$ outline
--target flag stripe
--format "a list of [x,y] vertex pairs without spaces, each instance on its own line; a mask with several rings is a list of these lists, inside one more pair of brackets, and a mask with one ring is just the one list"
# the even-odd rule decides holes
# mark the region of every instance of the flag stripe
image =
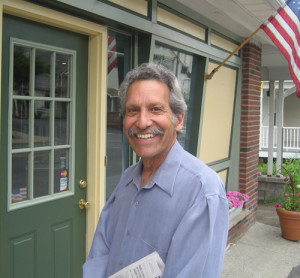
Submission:
[[299,20],[295,14],[293,12],[287,5],[285,8],[280,10],[279,13],[284,21],[285,21],[287,25],[289,25],[292,30],[294,33],[298,42],[300,41],[300,31]]
[[289,46],[281,36],[275,36],[274,33],[276,32],[270,30],[271,28],[272,30],[272,25],[270,25],[269,37],[270,35],[270,37],[282,53],[289,63],[290,73],[293,80],[297,88],[299,88],[298,91],[299,93],[300,85],[299,79],[300,73],[300,72],[299,68],[295,62],[293,55],[291,55],[291,49]]
[[280,37],[281,38],[287,42],[292,50],[292,54],[294,58],[296,64],[300,65],[300,60],[299,45],[296,39],[295,33],[292,30],[286,22],[278,15],[271,22],[276,29],[278,33],[277,36],[278,36],[280,41],[281,41]]
[[108,39],[108,74],[110,73],[113,68],[117,65],[117,53],[116,40],[114,36],[109,36]]
[[23,188],[15,189],[13,190],[11,198],[12,202],[13,203],[14,203],[26,200],[28,199],[27,191],[27,187],[21,187]]
[[295,72],[299,77],[300,75],[299,62],[297,66],[297,64],[293,55],[293,51],[291,47],[287,42],[284,37],[281,36],[281,33],[278,32],[274,26],[270,24],[267,28],[269,29],[269,34],[268,34],[276,45],[280,50],[286,58],[292,65],[292,67]]
[[[296,65],[295,67],[295,71],[291,63],[291,57],[286,49],[274,34],[270,29],[272,28],[271,26],[267,27],[266,25],[264,29],[264,30],[270,37],[275,44],[280,50],[285,57],[289,62],[290,73],[293,80],[297,88],[300,88],[300,83],[296,75],[297,73],[299,77],[299,73],[300,74],[299,70]],[[295,63],[294,64],[295,66]]]
[[297,88],[297,96],[300,97],[300,44],[299,46],[300,38],[300,27],[299,16],[300,0],[288,0],[283,6],[278,9],[276,15],[270,17],[266,23],[261,25],[261,27],[272,40],[288,61],[291,76]]

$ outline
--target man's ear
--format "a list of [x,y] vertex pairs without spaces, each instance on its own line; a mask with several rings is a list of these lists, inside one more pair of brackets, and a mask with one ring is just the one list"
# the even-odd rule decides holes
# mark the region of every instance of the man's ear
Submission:
[[184,121],[184,113],[183,113],[179,115],[178,114],[175,124],[175,130],[178,132],[182,129]]

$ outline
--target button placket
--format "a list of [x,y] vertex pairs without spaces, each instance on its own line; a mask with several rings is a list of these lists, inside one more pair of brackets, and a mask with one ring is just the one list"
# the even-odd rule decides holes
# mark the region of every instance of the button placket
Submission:
[[139,198],[141,193],[141,190],[140,190],[136,193],[133,205],[137,207],[138,205],[139,207],[140,201],[139,199],[141,198]]

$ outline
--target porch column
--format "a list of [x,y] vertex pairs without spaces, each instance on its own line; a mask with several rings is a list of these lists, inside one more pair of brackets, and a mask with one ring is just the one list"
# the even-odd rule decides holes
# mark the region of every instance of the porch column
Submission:
[[258,172],[259,150],[260,118],[260,98],[261,76],[261,48],[254,43],[250,42],[244,46],[243,51],[242,99],[241,114],[240,154],[240,174],[239,181],[240,191],[249,195],[250,198],[245,207],[251,211],[244,223],[245,227],[252,225],[256,217],[256,211],[258,199]]
[[277,152],[276,169],[278,174],[282,173],[281,172],[282,163],[283,159],[283,115],[284,95],[284,81],[279,81],[278,101],[277,108],[277,124]]
[[270,81],[269,90],[269,95],[270,93],[269,100],[269,126],[268,145],[268,169],[267,174],[268,176],[272,176],[273,168],[273,156],[274,136],[274,113],[275,93],[275,81]]

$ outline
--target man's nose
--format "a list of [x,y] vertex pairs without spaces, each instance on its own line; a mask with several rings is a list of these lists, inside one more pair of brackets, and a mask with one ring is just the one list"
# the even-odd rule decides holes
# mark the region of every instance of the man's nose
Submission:
[[141,110],[139,114],[139,117],[137,123],[138,128],[142,130],[148,128],[148,127],[152,125],[151,124],[152,122],[151,117],[148,111],[144,110]]

